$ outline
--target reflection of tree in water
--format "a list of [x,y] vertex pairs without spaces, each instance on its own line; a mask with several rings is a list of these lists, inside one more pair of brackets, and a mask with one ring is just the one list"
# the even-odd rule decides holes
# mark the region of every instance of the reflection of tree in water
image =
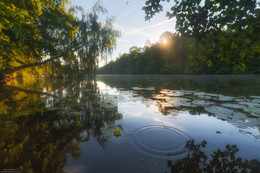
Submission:
[[[145,101],[149,100],[151,101],[150,104],[153,104],[157,106],[159,111],[164,115],[172,115],[175,113],[182,111],[187,111],[192,115],[199,115],[204,113],[208,113],[204,110],[204,107],[199,105],[197,106],[191,106],[191,99],[188,105],[183,104],[184,102],[177,103],[184,98],[179,96],[174,97],[170,97],[165,94],[160,93],[164,90],[160,90],[156,89],[154,90],[136,90],[133,92],[139,96],[143,97]],[[177,104],[174,103],[174,100],[176,100]]]
[[208,161],[208,157],[202,149],[206,147],[207,142],[205,140],[199,144],[195,144],[194,140],[192,140],[187,142],[186,147],[190,153],[186,157],[173,163],[169,159],[168,165],[171,169],[171,173],[181,173],[179,172],[187,173],[216,172],[214,173],[239,172],[251,172],[256,173],[260,171],[260,162],[255,159],[248,161],[236,156],[236,154],[239,150],[236,145],[226,145],[226,150],[217,150],[210,154],[211,158]]
[[260,86],[260,78],[256,76],[252,75],[240,75],[236,76],[226,75],[168,75],[147,75],[149,76],[143,75],[113,75],[109,76],[103,75],[98,75],[97,79],[107,84],[112,88],[117,87],[115,88],[120,88],[131,89],[131,87],[154,87],[160,89],[166,88],[171,89],[179,90],[181,88],[185,90],[194,90],[198,89],[205,92],[210,93],[216,93],[225,95],[236,96],[241,96],[260,95],[259,87],[251,87],[254,86]]
[[[88,141],[93,137],[102,147],[106,147],[106,143],[109,139],[102,134],[101,128],[109,124],[115,124],[115,121],[123,117],[117,111],[117,107],[110,109],[106,109],[101,106],[101,100],[98,89],[95,82],[91,81],[67,81],[58,83],[50,83],[47,85],[41,85],[46,87],[46,92],[41,92],[43,88],[37,88],[37,92],[32,88],[25,85],[25,89],[17,90],[19,88],[6,87],[1,87],[8,90],[8,97],[0,97],[4,99],[0,101],[8,107],[0,117],[0,170],[7,168],[15,168],[23,172],[63,172],[62,169],[66,163],[68,153],[75,158],[80,158],[81,152],[80,143]],[[20,87],[18,83],[15,87]],[[54,94],[56,97],[49,96]]]
[[[151,105],[157,106],[159,112],[163,115],[169,115],[172,117],[179,115],[182,113],[187,113],[190,115],[197,115],[206,114],[210,116],[216,117],[218,119],[225,121],[242,129],[250,128],[255,127],[259,129],[259,116],[260,118],[259,110],[260,106],[259,101],[259,96],[241,97],[234,97],[221,95],[212,93],[208,93],[202,92],[198,90],[194,91],[179,90],[161,89],[156,88],[152,87],[144,87],[141,86],[137,87],[133,87],[130,91],[124,92],[124,90],[126,89],[118,89],[123,91],[123,92],[119,91],[121,98],[116,100],[119,102],[125,98],[123,96],[125,92],[129,100],[140,101],[148,107]],[[259,138],[259,135],[255,135],[250,132],[253,137]],[[240,131],[243,133],[248,133],[246,132]]]

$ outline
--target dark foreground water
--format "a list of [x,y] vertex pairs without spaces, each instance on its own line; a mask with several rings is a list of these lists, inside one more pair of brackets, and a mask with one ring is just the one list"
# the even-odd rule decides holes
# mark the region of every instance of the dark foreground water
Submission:
[[61,172],[128,173],[203,172],[260,172],[260,76],[97,76],[96,80],[54,79],[44,79],[16,80],[0,85],[0,172]]

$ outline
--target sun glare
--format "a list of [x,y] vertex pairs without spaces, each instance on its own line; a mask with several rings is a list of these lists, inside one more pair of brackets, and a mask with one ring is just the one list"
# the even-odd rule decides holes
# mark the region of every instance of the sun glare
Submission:
[[167,40],[165,39],[163,39],[163,44],[166,44],[167,42]]

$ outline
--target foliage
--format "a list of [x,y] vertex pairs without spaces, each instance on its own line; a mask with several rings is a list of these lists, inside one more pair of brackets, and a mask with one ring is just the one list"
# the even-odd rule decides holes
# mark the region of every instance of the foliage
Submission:
[[112,19],[108,18],[104,24],[98,19],[98,15],[106,12],[99,1],[94,7],[90,13],[82,14],[81,18],[77,17],[77,12],[81,12],[84,10],[80,7],[71,7],[68,11],[65,7],[68,1],[60,0],[22,0],[20,1],[13,0],[9,1],[0,1],[0,69],[1,75],[6,74],[10,74],[19,70],[31,67],[37,67],[31,71],[39,71],[38,66],[43,65],[47,63],[51,64],[52,70],[63,66],[63,72],[71,70],[74,73],[82,73],[95,71],[97,64],[97,58],[111,52],[116,44],[116,39],[119,35],[119,32],[113,29]]
[[184,158],[180,160],[179,160],[173,164],[169,159],[168,164],[168,165],[171,169],[171,172],[181,172],[185,173],[192,172],[196,173],[203,172],[248,172],[250,169],[250,172],[258,172],[259,167],[260,163],[259,161],[255,159],[250,161],[246,160],[244,160],[240,157],[236,157],[236,154],[239,150],[237,146],[235,145],[226,145],[226,146],[225,150],[221,150],[219,149],[211,154],[210,153],[211,159],[212,160],[208,160],[208,157],[202,149],[202,148],[206,148],[207,141],[203,141],[199,144],[195,144],[194,140],[192,140],[187,142],[186,147],[189,151],[189,154]]
[[[201,59],[208,62],[209,66],[213,63],[207,56],[214,51],[220,61],[225,61],[230,62],[235,70],[238,69],[245,70],[246,68],[245,61],[249,58],[259,58],[260,49],[259,34],[260,24],[259,20],[260,14],[259,3],[255,0],[232,0],[228,1],[218,0],[208,0],[204,1],[198,0],[175,0],[170,12],[166,12],[169,18],[176,17],[176,31],[183,36],[190,37],[195,39],[195,50],[198,52],[194,55],[197,59]],[[161,2],[166,0],[146,0],[146,6],[142,8],[146,14],[146,19],[149,20],[157,13],[162,11],[163,9]],[[211,40],[213,36],[215,40]]]
[[23,80],[14,80],[4,85],[0,86],[1,91],[0,94],[0,108],[0,166],[1,169],[15,168],[19,171],[24,172],[64,172],[63,168],[66,165],[67,159],[70,156],[76,159],[80,157],[82,151],[79,143],[86,142],[92,139],[96,141],[100,146],[104,148],[109,140],[113,135],[113,131],[109,132],[103,131],[105,125],[115,125],[115,121],[123,117],[117,112],[117,108],[108,110],[102,107],[102,98],[99,94],[95,81],[89,80],[80,81],[74,80],[57,79],[56,81],[44,79],[23,78]]
[[[222,74],[233,73],[242,73],[238,70],[234,71],[232,62],[220,61],[217,56],[219,52],[215,50],[207,54],[207,61],[200,59],[195,61],[192,57],[196,55],[197,52],[193,45],[194,39],[181,36],[174,34],[170,32],[165,32],[161,35],[158,43],[154,44],[145,45],[143,48],[139,47],[133,47],[129,49],[129,53],[126,53],[122,55],[115,61],[109,63],[103,67],[98,70],[98,73],[105,74],[188,74],[192,73],[207,74],[213,74],[218,73]],[[244,64],[248,67],[243,73],[259,73],[260,59],[258,58],[245,58]],[[211,42],[217,42],[216,38],[212,36]]]

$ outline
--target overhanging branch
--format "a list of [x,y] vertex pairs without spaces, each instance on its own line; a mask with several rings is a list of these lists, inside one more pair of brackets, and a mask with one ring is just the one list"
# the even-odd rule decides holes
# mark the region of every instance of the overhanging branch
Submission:
[[39,62],[32,63],[23,65],[13,68],[7,69],[5,70],[5,74],[10,74],[15,72],[19,70],[31,67],[42,65],[52,61],[61,57],[55,57]]

